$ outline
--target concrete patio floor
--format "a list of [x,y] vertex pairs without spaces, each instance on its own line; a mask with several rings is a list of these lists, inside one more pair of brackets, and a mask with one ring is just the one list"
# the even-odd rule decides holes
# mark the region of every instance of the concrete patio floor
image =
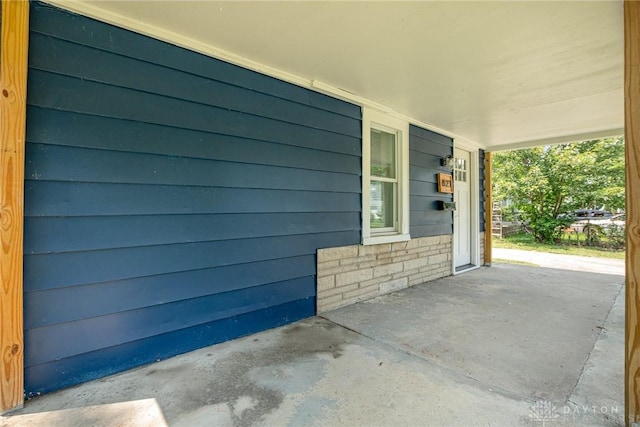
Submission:
[[23,409],[0,418],[0,426],[251,426],[328,426],[409,425],[414,426],[623,425],[624,280],[622,276],[494,263],[492,268],[482,268],[453,277],[437,280],[279,328],[210,347],[28,401]]

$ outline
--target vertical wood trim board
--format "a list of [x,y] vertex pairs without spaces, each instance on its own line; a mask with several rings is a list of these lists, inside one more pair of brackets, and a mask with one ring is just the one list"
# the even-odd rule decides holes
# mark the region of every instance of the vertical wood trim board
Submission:
[[28,38],[29,2],[25,0],[2,1],[2,19],[0,59],[0,204],[0,273],[2,286],[0,290],[0,341],[2,356],[2,365],[0,369],[0,413],[21,406],[24,400],[23,337],[23,231],[24,169]]
[[491,189],[492,185],[492,152],[485,152],[484,162],[485,168],[484,167],[485,203],[485,237],[484,242],[485,246],[484,257],[484,264],[490,266],[492,261],[492,237],[491,233],[492,209],[492,193]]
[[638,311],[640,304],[640,297],[638,287],[640,276],[638,269],[640,265],[640,112],[640,3],[633,1],[625,1],[624,8],[625,36],[625,124],[626,152],[626,214],[627,218],[626,267],[626,302],[625,331],[626,335],[625,358],[625,414],[627,423],[640,423],[640,326],[638,320]]
[[479,198],[479,204],[480,232],[485,232],[485,218],[486,214],[485,195],[485,150],[480,149],[478,154],[479,158],[479,192],[478,190]]

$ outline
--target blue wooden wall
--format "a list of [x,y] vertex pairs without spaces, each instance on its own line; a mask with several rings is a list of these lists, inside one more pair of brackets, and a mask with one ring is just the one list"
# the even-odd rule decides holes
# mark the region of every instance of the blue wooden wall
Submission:
[[485,201],[485,167],[484,163],[485,159],[485,151],[481,149],[479,151],[479,208],[480,228],[480,232],[484,232],[486,227],[485,220],[485,214],[486,210]]
[[437,173],[442,172],[451,173],[451,170],[440,166],[440,158],[453,154],[453,140],[442,135],[411,125],[409,133],[410,156],[410,233],[412,238],[448,234],[453,234],[453,215],[451,211],[437,211],[437,200],[453,201],[453,194],[438,193],[437,186]]
[[315,308],[315,253],[318,248],[356,244],[360,241],[361,181],[361,113],[359,107],[211,58],[36,2],[32,5],[29,61],[25,199],[25,375],[27,395],[54,390],[225,340],[312,316]]

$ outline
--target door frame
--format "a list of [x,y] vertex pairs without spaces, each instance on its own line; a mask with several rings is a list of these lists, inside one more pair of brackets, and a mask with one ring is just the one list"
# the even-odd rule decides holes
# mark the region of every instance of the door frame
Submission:
[[456,232],[455,228],[452,238],[451,252],[452,256],[452,274],[455,275],[470,271],[479,268],[481,265],[479,258],[480,251],[479,246],[480,214],[479,203],[479,147],[475,144],[457,137],[454,141],[454,149],[465,151],[469,153],[469,167],[468,171],[469,177],[470,202],[469,209],[470,227],[469,231],[470,237],[470,261],[471,267],[460,271],[456,271],[455,248],[455,240]]

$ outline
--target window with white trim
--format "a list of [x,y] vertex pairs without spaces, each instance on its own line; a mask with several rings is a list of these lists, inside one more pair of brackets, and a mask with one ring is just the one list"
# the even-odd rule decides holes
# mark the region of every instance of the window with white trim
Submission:
[[363,244],[373,244],[409,240],[408,151],[408,122],[378,111],[365,108],[363,114]]

